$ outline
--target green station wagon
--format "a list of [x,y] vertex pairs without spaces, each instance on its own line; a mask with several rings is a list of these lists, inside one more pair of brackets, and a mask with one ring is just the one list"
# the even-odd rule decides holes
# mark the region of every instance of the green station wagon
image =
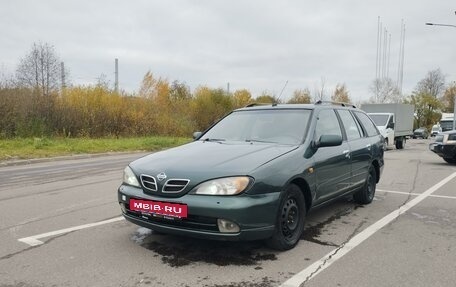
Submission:
[[195,133],[193,142],[178,147],[148,155],[131,163],[125,168],[123,182],[118,191],[118,198],[124,218],[136,224],[164,233],[218,240],[253,240],[264,239],[272,249],[285,250],[293,248],[302,236],[306,214],[312,209],[338,198],[352,194],[356,203],[367,204],[371,202],[384,165],[383,154],[383,139],[369,117],[362,111],[350,105],[318,102],[316,104],[300,105],[253,105],[233,111],[205,131]]

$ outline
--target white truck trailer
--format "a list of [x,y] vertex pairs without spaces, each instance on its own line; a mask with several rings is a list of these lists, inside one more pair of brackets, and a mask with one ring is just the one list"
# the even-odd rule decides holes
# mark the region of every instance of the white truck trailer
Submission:
[[385,139],[385,147],[395,145],[396,149],[403,149],[406,141],[406,137],[413,135],[414,109],[414,105],[404,104],[364,104],[360,108],[368,113]]
[[443,132],[455,129],[455,127],[453,127],[454,123],[454,113],[442,113],[442,117],[439,123],[441,128]]

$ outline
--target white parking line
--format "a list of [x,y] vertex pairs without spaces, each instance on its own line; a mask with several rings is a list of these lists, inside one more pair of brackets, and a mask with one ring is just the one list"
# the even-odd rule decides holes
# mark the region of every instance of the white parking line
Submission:
[[281,287],[297,287],[306,282],[315,276],[363,242],[382,228],[413,207],[428,197],[437,190],[456,177],[456,172],[455,172],[421,194],[417,195],[417,197],[408,202],[368,227],[364,230],[356,235],[345,243],[330,252],[322,258],[295,275],[282,284]]
[[[405,192],[395,191],[387,190],[377,189],[377,191],[382,192],[389,193],[400,194],[409,195],[418,196],[421,194],[419,193],[413,193]],[[429,195],[429,197],[439,198],[450,199],[456,199],[456,196],[452,196],[436,195]]]
[[22,242],[31,246],[36,246],[45,243],[37,239],[39,239],[59,235],[75,231],[89,228],[98,226],[115,222],[125,219],[123,218],[125,217],[121,216],[119,217],[118,217],[107,220],[94,223],[86,224],[72,227],[54,231],[41,234],[23,238],[18,239],[18,241]]

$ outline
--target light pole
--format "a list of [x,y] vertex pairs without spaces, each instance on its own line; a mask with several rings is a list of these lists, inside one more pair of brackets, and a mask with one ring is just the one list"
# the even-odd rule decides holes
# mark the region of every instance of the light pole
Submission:
[[[456,130],[456,95],[454,95],[454,101],[453,118],[453,130]],[[438,26],[451,27],[456,28],[456,25],[448,24],[444,24],[432,23],[428,22],[424,24],[427,25],[434,26]],[[456,12],[455,10],[455,14],[456,16]]]
[[436,26],[441,26],[452,27],[456,28],[456,25],[447,24],[443,24],[433,23],[428,22],[426,23],[425,24],[425,25]]

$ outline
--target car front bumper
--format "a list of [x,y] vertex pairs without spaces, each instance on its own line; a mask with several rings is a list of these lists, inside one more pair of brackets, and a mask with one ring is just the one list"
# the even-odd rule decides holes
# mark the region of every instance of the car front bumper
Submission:
[[[143,193],[142,189],[126,185],[121,185],[118,190],[118,201],[121,206],[123,215],[128,221],[144,227],[164,233],[189,236],[198,238],[235,241],[244,240],[252,240],[263,239],[271,237],[274,231],[277,212],[279,201],[279,192],[258,195],[218,196],[187,195],[177,198],[160,197],[146,194]],[[134,211],[130,209],[130,199],[150,200],[163,202],[185,204],[188,206],[188,217],[181,219],[170,219]],[[220,232],[217,222],[218,219],[228,220],[237,224],[240,228],[239,232],[233,233]]]
[[456,145],[445,145],[441,143],[432,143],[430,144],[429,145],[429,149],[440,156],[444,158],[456,158]]

